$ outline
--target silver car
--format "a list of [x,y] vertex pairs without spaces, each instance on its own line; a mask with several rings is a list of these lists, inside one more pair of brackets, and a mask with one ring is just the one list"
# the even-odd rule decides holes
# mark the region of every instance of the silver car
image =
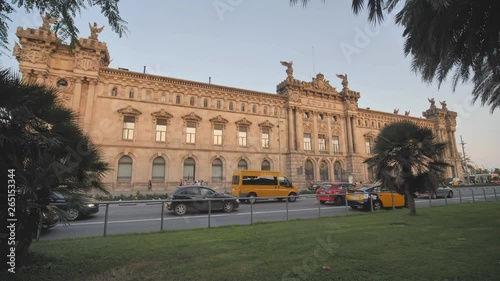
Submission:
[[[449,187],[445,185],[442,185],[437,188],[436,192],[433,192],[430,197],[433,199],[440,197],[441,198],[452,198],[453,196],[453,190]],[[427,192],[425,193],[418,193],[416,194],[418,198],[427,198],[429,197],[429,193]]]

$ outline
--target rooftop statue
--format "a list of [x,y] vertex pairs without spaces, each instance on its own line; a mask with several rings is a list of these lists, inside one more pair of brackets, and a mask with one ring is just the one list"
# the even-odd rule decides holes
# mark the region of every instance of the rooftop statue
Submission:
[[44,16],[41,12],[40,15],[43,21],[42,26],[39,27],[40,30],[44,30],[49,31],[51,28],[51,24],[53,24],[59,19],[56,17],[51,17],[49,13],[45,13],[45,15]]
[[436,109],[435,102],[434,98],[428,98],[428,100],[430,103],[430,105],[431,103],[430,108],[434,109],[435,107]]
[[288,62],[284,61],[280,61],[280,62],[282,65],[287,67],[286,71],[287,75],[289,78],[293,78],[293,71],[292,64],[293,66],[293,61]]
[[440,103],[442,107],[442,109],[447,109],[447,106],[446,101],[440,101]]
[[104,28],[104,26],[100,27],[101,28],[97,27],[97,23],[95,21],[92,26],[89,22],[89,27],[91,32],[91,36],[90,34],[89,39],[98,39],[98,35]]
[[341,83],[344,88],[348,88],[348,83],[347,74],[341,75],[343,74],[336,74],[336,76],[342,80],[342,83]]

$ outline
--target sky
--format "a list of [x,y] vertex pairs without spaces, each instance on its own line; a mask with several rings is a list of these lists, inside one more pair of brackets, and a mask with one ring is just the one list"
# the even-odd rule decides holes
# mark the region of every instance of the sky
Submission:
[[[404,40],[401,27],[395,24],[393,15],[389,15],[382,25],[374,26],[368,22],[366,13],[354,15],[350,6],[352,1],[314,0],[304,9],[302,5],[290,6],[288,0],[157,0],[139,1],[125,0],[119,2],[120,14],[127,22],[128,34],[121,38],[108,27],[107,21],[96,8],[84,10],[75,20],[81,36],[87,38],[90,34],[88,23],[97,22],[98,26],[106,26],[99,36],[99,41],[106,42],[111,58],[110,67],[116,68],[121,67],[140,72],[146,67],[146,73],[208,83],[209,78],[215,84],[276,94],[276,86],[286,78],[285,69],[279,61],[293,61],[294,78],[308,82],[320,71],[333,87],[341,88],[340,80],[334,74],[348,74],[350,90],[360,91],[359,107],[388,112],[398,108],[400,113],[410,110],[410,116],[421,117],[423,111],[429,108],[428,98],[447,102],[448,109],[458,112],[456,134],[458,150],[462,151],[460,136],[465,143],[465,152],[477,167],[489,169],[500,167],[500,108],[492,114],[488,107],[483,107],[478,103],[472,104],[472,84],[459,84],[454,93],[452,89],[451,77],[439,88],[437,83],[427,84],[411,70],[411,57],[405,57],[403,50]],[[12,48],[17,39],[15,32],[18,25],[27,28],[39,27],[42,22],[38,13],[28,14],[20,10],[10,16],[12,21],[9,26],[9,44]],[[2,66],[18,70],[18,64],[9,50],[0,57]]]

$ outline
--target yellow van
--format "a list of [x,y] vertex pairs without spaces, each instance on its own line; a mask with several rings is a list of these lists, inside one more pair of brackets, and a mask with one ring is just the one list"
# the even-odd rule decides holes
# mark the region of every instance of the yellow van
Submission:
[[[279,172],[274,171],[248,170],[235,170],[233,173],[231,189],[231,195],[238,197],[248,197],[248,200],[251,204],[255,202],[257,197],[273,198],[274,197],[285,197],[290,196],[288,199],[289,202],[295,202],[299,193],[299,189],[293,185],[291,181],[290,181]],[[282,200],[284,198],[278,198],[278,200]]]

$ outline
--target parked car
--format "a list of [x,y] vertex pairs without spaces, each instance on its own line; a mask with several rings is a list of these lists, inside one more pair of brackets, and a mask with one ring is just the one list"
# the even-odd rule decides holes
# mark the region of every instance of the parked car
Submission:
[[[177,215],[184,215],[189,212],[204,211],[208,211],[210,206],[212,210],[221,210],[224,212],[229,213],[238,208],[240,203],[237,197],[227,194],[220,193],[206,186],[180,186],[174,193],[169,195],[168,199],[171,199],[166,204],[167,210],[172,211]],[[187,201],[192,200],[194,201]]]
[[85,198],[81,201],[81,205],[75,202],[68,202],[64,196],[57,192],[52,192],[50,199],[49,205],[58,207],[66,212],[66,219],[69,221],[73,221],[85,216],[98,213],[99,209],[98,201],[93,198]]
[[316,197],[322,205],[328,202],[330,203],[332,202],[337,205],[345,204],[345,197],[347,193],[347,190],[352,190],[357,186],[351,183],[343,182],[332,182],[330,183],[324,183],[318,188],[316,192]]
[[355,190],[350,190],[347,196],[348,204],[351,208],[356,209],[360,208],[364,210],[371,210],[370,202],[372,202],[373,208],[375,210],[379,210],[383,208],[392,208],[394,203],[394,207],[405,207],[407,202],[405,196],[395,192],[392,192],[381,186],[372,186],[370,187],[365,187]]
[[[453,190],[449,187],[445,185],[440,185],[436,190],[436,192],[434,192],[431,194],[431,198],[434,199],[439,197],[442,198],[448,197],[446,198],[452,198],[453,196]],[[427,192],[425,193],[416,193],[416,196],[419,198],[429,198],[429,193]]]
[[310,190],[314,191],[321,187],[323,184],[327,184],[328,182],[323,181],[319,181],[319,182],[314,183],[307,187]]
[[463,184],[463,182],[460,178],[456,177],[454,178],[450,178],[446,179],[446,184],[453,185],[451,186],[456,186],[462,184]]

